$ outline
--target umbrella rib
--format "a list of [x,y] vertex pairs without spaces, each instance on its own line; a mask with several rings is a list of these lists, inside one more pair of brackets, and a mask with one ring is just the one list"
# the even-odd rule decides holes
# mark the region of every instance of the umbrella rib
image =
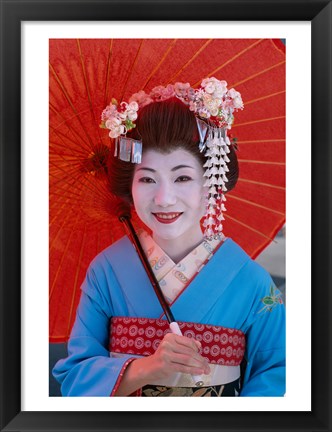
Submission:
[[[244,49],[240,51],[235,55],[229,59],[224,63],[220,66],[213,70],[214,71],[209,72],[207,76],[211,76],[218,72],[226,66],[245,53],[264,41],[264,39],[259,39],[259,40],[255,42],[249,46]],[[200,81],[193,85],[193,87],[200,85]]]
[[129,81],[131,74],[133,71],[136,63],[137,63],[139,56],[140,52],[142,51],[142,47],[144,40],[142,40],[136,54],[126,80],[124,85],[123,88],[121,99],[122,100],[124,99],[124,95],[126,90],[126,87]]
[[242,159],[238,159],[239,162],[244,163],[253,163],[267,165],[272,165],[285,166],[285,162],[268,161],[256,160]]
[[247,126],[245,125],[255,124],[263,122],[278,120],[287,118],[284,116],[283,116],[276,116],[278,117],[274,117],[268,118],[255,120],[241,123],[235,124],[231,127],[233,128],[241,126]]
[[[81,173],[79,169],[81,165],[78,160],[78,162],[74,164],[73,161],[67,161],[67,159],[62,156],[58,155],[63,158],[62,159],[63,162],[60,167],[60,165],[50,159],[49,163],[51,168],[50,172],[50,176],[57,178],[57,177],[56,173],[63,174],[64,174],[64,177],[58,178],[59,182],[62,182],[69,178],[73,181],[75,180],[79,182],[80,178],[84,173]],[[75,179],[74,174],[76,174],[76,178]]]
[[246,101],[246,106],[252,103],[254,103],[271,98],[272,97],[277,96],[283,94],[285,94],[285,90],[280,90],[282,91],[277,92],[264,96],[255,99],[249,100],[251,101]]
[[[50,171],[49,176],[52,177],[58,181],[52,184],[52,188],[61,183],[69,183],[68,179],[69,180],[71,180],[70,185],[75,184],[75,181],[79,181],[80,179],[81,173],[77,170],[77,166],[76,165],[75,167],[73,163],[68,163],[66,167],[57,165],[55,162],[50,160]],[[61,178],[58,177],[61,176]]]
[[55,79],[60,87],[71,108],[75,114],[77,119],[81,126],[87,139],[91,146],[94,144],[91,141],[90,137],[80,117],[81,112],[78,112],[71,100],[65,88],[57,74],[50,62],[49,65],[50,69],[53,74]]
[[[60,207],[57,203],[56,208],[57,212],[53,216],[53,217],[49,219],[49,226],[51,227],[57,218],[58,216],[67,205],[70,201],[68,197],[62,204]],[[60,230],[58,230],[57,234],[53,238],[51,242],[50,240],[49,246],[49,250],[52,250],[54,242],[57,238],[59,234]],[[63,228],[67,221],[70,216],[70,212],[66,212],[66,216],[65,217],[62,221],[61,228]],[[56,193],[52,193],[50,196],[49,200],[51,203],[53,196],[57,194]],[[49,209],[52,209],[51,205]]]
[[109,52],[108,57],[107,64],[105,81],[104,100],[104,108],[108,103],[108,91],[110,80],[111,60],[112,60],[113,52],[113,39],[111,39],[110,42]]
[[[74,204],[75,203],[73,202],[78,203],[81,198],[81,194],[77,191],[73,192],[70,190],[71,195],[66,199],[66,197],[64,197],[64,193],[68,193],[68,189],[64,187],[65,185],[61,186],[57,186],[57,190],[50,193],[50,201],[51,201],[53,197],[61,198],[64,200],[65,198],[65,203],[70,203]],[[50,207],[53,208],[53,204],[51,202]],[[57,203],[56,202],[55,205],[57,209],[58,207]]]
[[191,58],[168,80],[168,83],[170,83],[175,80],[175,78],[193,62],[201,53],[201,52],[205,50],[206,48],[214,39],[211,39],[207,40]]
[[[70,243],[71,238],[74,231],[74,229],[72,229],[70,233],[69,237],[67,241],[66,246],[61,258],[60,264],[54,278],[50,293],[50,301],[51,301],[56,283],[57,277],[58,279],[59,269],[60,269]],[[64,226],[66,222],[71,216],[68,211],[66,218],[63,220],[62,227]],[[76,218],[73,224],[74,227],[77,223],[79,218],[79,214],[77,214]],[[50,251],[53,246],[55,239],[56,241],[56,236],[52,241],[50,249]],[[82,195],[83,191],[84,190],[80,190],[80,194],[78,195]],[[56,217],[55,215],[53,219]],[[58,230],[59,234],[60,230]],[[69,201],[69,200],[70,199],[66,200]],[[53,223],[53,221],[50,222]],[[86,232],[86,227],[85,230]],[[77,286],[77,281],[76,284]]]
[[228,218],[246,228],[254,232],[267,239],[271,241],[274,241],[274,239],[270,237],[258,230],[257,230],[249,225],[242,222],[235,218],[230,216],[227,214],[225,214],[225,218]]
[[[60,188],[59,185],[60,183],[68,185],[71,189],[72,196],[74,193],[72,188],[79,184],[85,187],[86,189],[94,194],[100,193],[100,196],[106,196],[105,192],[100,183],[91,179],[85,175],[82,175],[85,173],[76,172],[76,177],[72,174],[75,174],[75,170],[72,164],[69,164],[69,167],[73,169],[71,172],[51,162],[52,166],[57,168],[59,173],[65,174],[65,177],[58,178],[56,174],[52,170],[49,175],[58,180],[57,182],[52,184],[52,188],[56,187]],[[69,183],[68,179],[73,181]]]
[[[102,198],[98,199],[94,199],[93,204],[87,206],[83,206],[83,201],[78,193],[75,197],[71,196],[65,201],[63,201],[62,208],[59,207],[61,200],[59,199],[57,200],[57,204],[50,204],[50,210],[55,208],[59,214],[65,205],[67,207],[67,203],[71,203],[71,208],[67,210],[75,213],[75,214],[79,211],[84,213],[86,217],[90,219],[90,223],[95,222],[101,221],[105,218],[110,218],[114,216],[105,207],[105,202]],[[50,201],[54,197],[64,198],[60,193],[55,192],[51,194]],[[55,221],[58,215],[54,215],[50,222],[51,226]],[[76,205],[75,207],[75,203],[79,204],[80,208]],[[94,215],[90,215],[93,210]]]
[[235,199],[242,202],[246,203],[258,208],[261,208],[268,211],[278,214],[282,216],[285,216],[285,213],[259,204],[243,198],[241,198],[235,195],[230,195],[226,198],[230,199],[229,198]]
[[[87,215],[86,216],[85,224],[88,226],[100,225],[100,222],[103,216],[102,211],[104,214],[105,218],[109,218],[110,213],[105,210],[99,210],[97,219]],[[70,209],[72,210],[67,212],[66,218],[62,221],[60,229],[67,227],[69,229],[75,229],[75,222],[68,223],[68,219],[72,219],[74,209]],[[68,198],[61,206],[57,205],[56,209],[58,213],[53,216],[49,224],[51,228],[54,223],[56,223],[58,217],[60,212],[66,207],[67,203],[72,201]],[[50,244],[49,250],[51,251],[54,247],[54,243],[58,237],[56,235]],[[107,219],[109,222],[111,225],[111,220]],[[78,214],[76,210],[74,214]]]
[[[79,52],[79,54],[81,62],[82,71],[84,79],[85,87],[87,92],[90,109],[90,112],[92,116],[93,120],[95,124],[97,123],[93,109],[92,99],[91,98],[90,91],[88,83],[85,65],[83,60],[83,56],[79,39],[77,39],[77,44]],[[101,129],[97,128],[99,140],[101,141],[100,130]]]
[[[61,231],[66,224],[69,218],[70,219],[72,216],[73,215],[69,212],[67,212],[65,217],[62,221],[60,229],[59,228],[56,234],[53,238],[51,242],[49,244],[49,251],[51,252],[54,246],[54,242],[58,239],[58,235],[59,236]],[[70,201],[71,200],[67,199],[66,202],[63,203],[61,207],[57,206],[57,214],[54,215],[52,219],[49,223],[49,227],[50,229],[54,222],[54,221],[58,216],[58,215],[63,209],[66,205],[66,203]]]
[[250,76],[244,79],[233,84],[232,85],[233,87],[237,87],[242,84],[265,73],[271,71],[271,70],[280,66],[286,63],[286,61],[284,60],[271,66]]
[[80,59],[81,65],[84,81],[85,87],[87,92],[88,100],[90,107],[90,111],[91,109],[92,103],[89,89],[87,81],[87,78],[84,64],[83,57],[83,56],[79,39],[76,40],[76,41]]
[[[64,258],[65,260],[66,253],[69,247],[70,241],[72,237],[74,230],[71,230],[71,231],[68,238],[67,239],[66,246],[61,258],[60,263],[56,272],[55,276],[53,280],[52,286],[50,291],[49,300],[50,302],[51,300],[54,292],[54,288],[56,284],[56,281],[59,275],[60,269],[62,265]],[[77,222],[79,215],[77,215],[76,218],[76,222]]]
[[77,112],[66,90],[60,79],[57,74],[51,63],[49,63],[49,65],[50,69],[53,74],[54,77],[62,91],[64,95],[67,100],[73,111],[73,112],[77,114]]
[[284,139],[272,139],[254,140],[241,140],[240,144],[242,145],[243,144],[260,143],[274,143],[279,142],[283,142],[287,141],[283,138]]
[[74,166],[74,164],[69,162],[66,166],[59,166],[54,162],[50,160],[50,166],[51,170],[50,171],[49,176],[56,180],[52,183],[52,187],[55,187],[61,183],[65,183],[70,184],[71,187],[83,183],[80,179],[85,173],[79,171],[79,166]]
[[86,236],[86,227],[85,227],[82,239],[80,251],[77,265],[76,266],[76,270],[75,275],[74,284],[71,301],[69,313],[68,325],[67,329],[67,333],[69,333],[71,324],[72,317],[74,310],[74,306],[77,289],[78,285],[78,281],[79,271],[82,260],[83,253],[83,249],[85,244]]
[[[53,182],[51,186],[52,188],[59,187],[60,184],[64,184],[70,186],[72,196],[74,193],[73,187],[77,189],[77,185],[81,185],[88,189],[86,190],[90,191],[94,194],[98,192],[105,193],[101,183],[88,177],[92,174],[78,172],[73,167],[71,172],[61,167],[58,167],[52,163],[53,167],[59,168],[57,174],[52,170],[49,175],[58,181]],[[59,178],[60,174],[65,175]]]
[[[78,179],[76,179],[87,191],[91,192],[95,203],[103,204],[107,195],[100,185],[94,184],[86,177],[83,178],[88,181],[84,182]],[[71,198],[77,197],[77,200],[79,200],[81,196],[81,190],[77,190],[76,186],[77,193],[73,189],[77,183],[73,185],[66,181],[59,179],[57,183],[51,186],[53,188],[57,188],[59,196],[61,196],[61,190],[66,193],[69,189],[65,188],[66,184],[70,190]],[[74,180],[73,176],[69,175],[66,177]],[[57,191],[52,191],[51,194],[57,194]],[[62,186],[58,184],[62,181]],[[58,177],[53,176],[56,178]],[[52,174],[49,175],[52,176]]]
[[54,340],[59,340],[60,342],[67,341],[69,337],[68,334],[62,335],[53,335],[51,331],[50,333],[51,335],[51,339]]
[[[86,151],[84,148],[84,152],[80,147],[82,146],[79,144],[75,142],[77,141],[74,140],[62,133],[59,133],[59,131],[54,131],[54,132],[61,141],[62,142],[57,142],[50,139],[49,144],[50,150],[54,150],[54,153],[50,153],[56,155],[54,156],[58,156],[57,150],[60,149],[64,149],[68,151],[69,150],[72,157],[77,158],[78,154],[81,158],[86,157]],[[67,144],[63,142],[63,138],[66,138],[73,146],[77,145],[75,149],[71,147]],[[90,147],[88,150],[91,151]]]
[[[79,140],[76,144],[83,147],[83,143],[86,148],[90,148],[89,143],[86,142],[82,136],[83,135],[77,133],[70,124],[71,120],[78,117],[78,115],[76,114],[69,118],[65,119],[60,112],[55,109],[52,105],[50,102],[49,107],[49,108],[53,110],[56,115],[61,117],[64,120],[55,127],[50,124],[50,126],[49,126],[53,133],[57,133],[59,136],[58,128],[65,124],[69,130],[70,131],[72,132],[76,139],[77,134],[79,136]],[[81,112],[84,113],[85,111]],[[71,141],[74,142],[76,141]]]
[[68,150],[68,147],[61,143],[58,143],[50,142],[50,150],[49,155],[50,159],[52,158],[56,159],[60,156],[61,156],[63,160],[74,161],[78,163],[82,163],[82,161],[86,160],[86,153],[81,152],[76,155],[72,153],[67,154],[65,153],[61,155],[57,153],[56,152],[57,149],[60,149],[64,151]]
[[247,179],[239,178],[238,181],[243,182],[249,183],[261,186],[274,188],[275,189],[281,190],[285,190],[285,187],[271,184]]
[[[55,194],[59,196],[68,195],[68,190],[70,194],[70,198],[82,203],[87,202],[87,199],[81,199],[83,187],[85,195],[90,192],[89,196],[93,198],[93,205],[90,206],[91,209],[98,209],[99,213],[103,208],[103,213],[109,215],[109,212],[105,206],[113,200],[115,199],[108,190],[104,182],[100,182],[90,175],[81,176],[79,172],[75,179],[72,174],[68,173],[65,178],[60,179],[52,172],[50,172],[50,177],[56,178],[57,182],[51,184],[51,194]],[[66,173],[66,171],[59,167],[59,173]],[[83,186],[79,189],[77,185]]]
[[153,70],[150,74],[142,88],[144,90],[148,85],[152,78],[156,72],[160,67],[167,57],[174,47],[177,41],[177,39],[173,39],[170,43],[168,47],[160,60]]

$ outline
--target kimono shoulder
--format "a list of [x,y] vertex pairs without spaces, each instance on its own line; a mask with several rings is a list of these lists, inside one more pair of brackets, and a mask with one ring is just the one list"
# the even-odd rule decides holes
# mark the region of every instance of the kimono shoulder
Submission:
[[271,287],[276,287],[270,275],[260,264],[255,261],[236,243],[230,239],[227,241],[230,242],[232,246],[232,254],[227,255],[229,260],[237,260],[239,256],[245,256],[248,258],[243,260],[243,264],[234,279],[234,284],[237,288],[237,294],[243,296],[248,301],[254,301],[254,299],[261,298],[269,294],[271,290]]
[[98,253],[90,263],[89,268],[98,269],[107,268],[111,265],[112,261],[112,257],[119,255],[123,256],[125,260],[131,255],[136,253],[132,244],[126,235],[115,242]]
[[102,292],[102,297],[107,298],[111,306],[110,316],[144,316],[150,318],[157,318],[162,311],[159,303],[152,286],[138,255],[130,240],[125,236],[99,253],[92,261],[89,267],[86,278],[82,286],[82,291],[91,297],[95,296],[97,291]]

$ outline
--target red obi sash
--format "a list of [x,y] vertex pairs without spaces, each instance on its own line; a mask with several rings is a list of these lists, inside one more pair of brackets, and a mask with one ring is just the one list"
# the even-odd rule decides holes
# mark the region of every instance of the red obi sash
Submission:
[[[110,340],[109,349],[111,353],[133,354],[143,356],[152,355],[157,349],[161,341],[166,334],[170,332],[169,325],[166,320],[145,318],[123,317],[112,317],[110,325]],[[204,324],[184,322],[178,322],[180,328],[184,336],[192,337],[201,342],[202,346],[201,351],[201,355],[207,358],[210,363],[228,366],[236,366],[240,365],[244,355],[245,349],[245,336],[242,331],[235,329]]]

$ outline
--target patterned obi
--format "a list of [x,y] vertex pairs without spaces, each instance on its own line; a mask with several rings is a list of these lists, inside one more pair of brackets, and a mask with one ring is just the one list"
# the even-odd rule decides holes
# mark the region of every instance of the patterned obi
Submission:
[[[204,386],[209,386],[225,384],[238,380],[240,376],[240,367],[245,351],[245,334],[240,330],[204,324],[184,322],[178,322],[180,328],[184,336],[198,340],[202,345],[200,354],[207,359],[210,365],[211,373],[203,376],[204,380]],[[113,356],[120,356],[126,354],[131,354],[139,356],[147,356],[151,355],[156,351],[164,336],[171,332],[167,320],[158,319],[127,317],[112,317],[110,325],[110,342],[109,349]],[[178,373],[166,382],[150,384],[183,387],[193,387],[193,381],[191,375]]]

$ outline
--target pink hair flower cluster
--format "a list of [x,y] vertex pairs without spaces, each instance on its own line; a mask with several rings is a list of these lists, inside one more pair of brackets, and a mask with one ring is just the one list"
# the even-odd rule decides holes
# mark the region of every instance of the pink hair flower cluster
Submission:
[[125,135],[129,131],[135,127],[135,123],[134,122],[137,118],[137,114],[139,107],[138,103],[134,101],[129,103],[123,102],[119,105],[115,99],[112,99],[111,103],[103,110],[101,118],[102,121],[100,126],[103,128],[106,128],[110,130],[109,134],[110,138],[116,138],[121,135]]
[[189,83],[184,83],[178,82],[164,86],[158,86],[153,88],[149,94],[142,90],[132,95],[128,103],[122,101],[119,106],[115,99],[106,107],[102,113],[101,120],[101,127],[106,128],[110,130],[109,135],[112,139],[124,135],[135,127],[135,122],[139,109],[153,102],[160,102],[175,97],[179,98],[183,102],[188,105],[190,110],[194,112],[197,117],[208,120],[217,127],[230,129],[234,119],[233,112],[239,109],[243,109],[243,103],[240,93],[233,89],[227,90],[227,81],[221,81],[216,78],[212,77],[203,80],[199,89],[192,88]]
[[227,90],[227,81],[221,81],[213,77],[204,79],[201,84],[201,88],[196,91],[190,102],[190,109],[195,112],[195,114],[204,119],[209,119],[211,123],[217,127],[230,129],[234,120],[233,112],[239,109],[243,109],[243,102],[240,93],[233,89]]

